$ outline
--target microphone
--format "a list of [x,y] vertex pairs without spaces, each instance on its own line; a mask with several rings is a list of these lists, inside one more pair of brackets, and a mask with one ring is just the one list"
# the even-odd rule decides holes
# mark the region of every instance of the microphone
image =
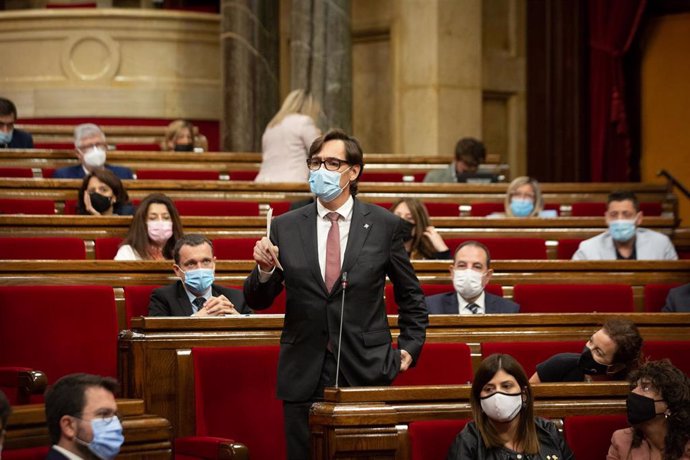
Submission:
[[339,377],[339,373],[341,350],[342,338],[343,322],[344,310],[345,294],[348,283],[347,279],[348,273],[344,271],[341,276],[342,295],[341,300],[341,309],[339,330],[338,345],[337,358],[336,369],[335,388],[338,388]]

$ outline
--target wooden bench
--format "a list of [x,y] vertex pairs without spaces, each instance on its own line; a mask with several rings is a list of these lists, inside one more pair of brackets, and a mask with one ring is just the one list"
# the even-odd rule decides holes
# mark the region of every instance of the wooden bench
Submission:
[[[315,459],[323,460],[347,457],[389,459],[410,459],[410,442],[407,430],[410,423],[418,421],[472,418],[469,401],[470,385],[453,386],[394,388],[385,387],[326,389],[323,402],[315,404],[310,414],[310,425],[312,433],[312,451]],[[533,386],[535,397],[535,415],[553,419],[560,419],[576,415],[625,414],[625,400],[630,388],[626,383],[570,383],[566,384],[544,384]],[[563,420],[554,420],[560,424]]]
[[[145,399],[148,411],[168,416],[175,427],[178,436],[192,435],[194,431],[194,416],[191,404],[179,404],[178,401],[190,401],[193,394],[193,383],[189,375],[191,368],[188,351],[193,347],[262,345],[277,344],[281,335],[283,319],[282,315],[253,315],[225,318],[136,318],[132,320],[132,329],[120,335],[120,376],[126,396]],[[461,342],[470,345],[475,363],[481,359],[481,343],[493,341],[553,341],[578,340],[584,343],[607,318],[625,316],[635,322],[646,340],[686,340],[690,332],[690,314],[678,313],[592,314],[532,314],[473,316],[431,316],[427,334],[427,342]],[[394,337],[398,334],[396,316],[388,316]],[[178,378],[178,372],[186,372]]]
[[[172,455],[172,428],[167,419],[146,412],[144,401],[137,399],[118,399],[117,403],[124,431],[125,442],[118,457],[136,459],[144,458],[157,459],[170,459]],[[24,449],[51,445],[46,424],[44,404],[32,404],[13,407],[13,411],[9,418],[4,446],[5,452],[10,452],[15,449]]]

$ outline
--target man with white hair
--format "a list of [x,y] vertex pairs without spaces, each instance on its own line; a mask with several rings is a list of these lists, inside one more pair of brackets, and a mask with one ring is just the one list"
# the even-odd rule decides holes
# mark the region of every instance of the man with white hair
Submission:
[[94,170],[104,168],[108,169],[121,179],[133,179],[133,174],[131,170],[127,168],[106,164],[106,155],[107,145],[105,135],[97,125],[91,123],[87,123],[76,126],[74,133],[76,155],[81,164],[61,168],[56,170],[53,175],[53,178],[74,179],[83,178]]

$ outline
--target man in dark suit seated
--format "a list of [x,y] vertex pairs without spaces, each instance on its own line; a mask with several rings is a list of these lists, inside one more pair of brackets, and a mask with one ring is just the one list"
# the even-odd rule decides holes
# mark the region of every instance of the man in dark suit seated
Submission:
[[662,312],[690,312],[690,283],[669,290],[665,304],[662,309]]
[[46,460],[79,459],[112,459],[116,457],[124,440],[122,425],[118,417],[115,394],[118,390],[118,383],[112,378],[86,374],[71,374],[61,378],[46,392],[45,403],[46,416],[52,447],[47,456]]
[[129,168],[111,165],[106,163],[106,157],[107,145],[105,135],[97,125],[90,123],[77,125],[74,132],[75,144],[75,153],[80,162],[80,165],[69,166],[57,169],[53,174],[53,178],[64,179],[79,179],[83,178],[92,171],[96,169],[104,168],[108,169],[121,179],[133,179],[133,173]]
[[31,134],[21,130],[13,128],[17,118],[17,112],[16,107],[13,102],[8,99],[0,97],[0,148],[23,149],[29,149],[33,148],[33,140]]
[[491,279],[493,271],[490,267],[490,254],[487,246],[475,241],[466,241],[458,246],[455,251],[453,265],[449,268],[455,290],[452,292],[439,294],[427,297],[426,301],[430,314],[470,314],[493,313],[519,313],[519,305],[511,301],[484,291],[485,287]]
[[180,279],[171,285],[159,288],[152,292],[148,310],[148,316],[220,316],[230,314],[238,314],[251,313],[245,302],[242,291],[213,284],[215,267],[212,242],[203,235],[190,234],[178,239],[173,251],[174,262],[173,269],[175,273]]

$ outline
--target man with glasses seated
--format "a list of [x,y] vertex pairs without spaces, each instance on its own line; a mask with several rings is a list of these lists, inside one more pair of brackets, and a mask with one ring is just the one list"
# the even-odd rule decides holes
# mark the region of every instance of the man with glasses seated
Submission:
[[133,179],[133,173],[129,168],[111,165],[106,163],[106,152],[108,148],[105,135],[97,125],[90,123],[77,125],[74,130],[75,148],[75,152],[80,164],[57,169],[53,174],[53,178],[66,179],[84,178],[88,174],[94,170],[103,168],[108,169],[121,179]]
[[13,102],[8,99],[0,97],[0,148],[21,149],[33,149],[33,139],[30,133],[14,128],[17,117],[17,109]]
[[666,235],[647,229],[639,227],[643,218],[636,195],[632,192],[626,191],[614,191],[609,195],[605,218],[609,228],[606,232],[581,242],[578,249],[573,256],[572,260],[677,260],[678,256],[672,243]]
[[148,316],[216,316],[251,313],[245,302],[243,293],[239,290],[220,286],[214,283],[215,259],[213,252],[212,242],[204,236],[195,234],[188,234],[177,240],[173,252],[174,261],[173,269],[179,280],[171,285],[159,288],[152,292],[148,309]]
[[71,374],[61,378],[46,392],[45,403],[46,418],[52,445],[46,460],[73,459],[101,459],[108,460],[116,457],[124,440],[122,425],[118,417],[115,394],[118,390],[118,384],[113,378],[87,374]]

